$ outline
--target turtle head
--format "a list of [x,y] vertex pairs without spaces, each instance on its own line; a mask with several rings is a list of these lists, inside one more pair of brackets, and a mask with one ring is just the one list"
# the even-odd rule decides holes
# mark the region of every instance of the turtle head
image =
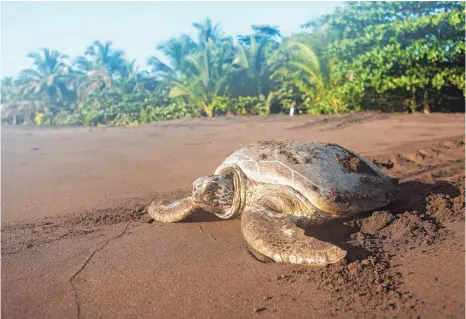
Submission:
[[232,206],[234,197],[234,193],[233,180],[220,175],[211,175],[209,176],[205,176],[198,179],[193,183],[193,191],[192,196],[193,202],[205,210],[217,214],[221,214]]

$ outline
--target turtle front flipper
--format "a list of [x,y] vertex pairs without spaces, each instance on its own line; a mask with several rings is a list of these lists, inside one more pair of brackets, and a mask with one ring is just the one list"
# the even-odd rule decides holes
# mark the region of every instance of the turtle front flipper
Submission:
[[148,214],[156,221],[170,223],[178,222],[192,215],[197,206],[193,205],[191,197],[189,197],[176,201],[171,204],[167,205],[163,205],[158,201],[153,200],[148,208]]
[[276,262],[285,262],[299,264],[308,264],[318,266],[322,266],[340,261],[346,256],[346,251],[330,243],[321,241],[315,238],[311,237],[305,235],[303,230],[297,227],[286,214],[275,212],[259,206],[248,207],[243,211],[241,221],[242,232],[248,244],[256,251],[272,259]]

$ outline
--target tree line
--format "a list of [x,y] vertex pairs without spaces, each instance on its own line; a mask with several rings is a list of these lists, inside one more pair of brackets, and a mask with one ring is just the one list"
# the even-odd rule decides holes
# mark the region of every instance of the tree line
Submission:
[[32,67],[23,71],[16,77],[3,77],[1,85],[2,122],[58,125],[130,125],[178,118],[232,114],[241,115],[258,115],[287,112],[293,107],[300,114],[331,114],[367,110],[423,112],[464,112],[465,68],[465,2],[348,2],[331,13],[303,24],[301,32],[288,37],[282,36],[278,27],[269,25],[252,26],[251,35],[226,36],[210,19],[192,25],[197,31],[196,39],[184,34],[157,45],[156,49],[165,56],[165,62],[155,56],[148,58],[147,63],[151,71],[139,71],[134,61],[129,61],[122,50],[115,49],[111,42],[96,41],[88,47],[83,56],[71,58],[55,50],[43,49],[27,54],[32,60]]

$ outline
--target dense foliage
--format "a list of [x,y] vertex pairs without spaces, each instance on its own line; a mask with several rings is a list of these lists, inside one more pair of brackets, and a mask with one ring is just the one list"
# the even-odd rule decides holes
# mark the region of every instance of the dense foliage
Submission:
[[82,56],[71,59],[56,50],[44,49],[28,54],[34,64],[31,68],[23,71],[15,78],[3,77],[1,90],[2,106],[2,121],[12,123],[88,125],[129,125],[188,117],[234,114],[242,115],[287,112],[292,106],[300,113],[314,114],[351,112],[368,109],[387,111],[464,111],[465,71],[465,2],[349,2],[334,12],[304,24],[303,32],[284,38],[276,26],[252,26],[252,34],[229,37],[208,19],[193,25],[197,30],[197,39],[181,35],[156,46],[164,58],[150,57],[147,62],[151,72],[138,70],[134,62],[126,59],[123,51],[115,50],[110,42],[94,42]]

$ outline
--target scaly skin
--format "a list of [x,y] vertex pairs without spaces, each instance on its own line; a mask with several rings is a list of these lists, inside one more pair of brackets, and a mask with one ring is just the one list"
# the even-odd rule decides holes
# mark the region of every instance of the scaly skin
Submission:
[[313,206],[307,199],[291,188],[274,185],[265,185],[261,184],[255,185],[249,184],[247,192],[248,203],[241,216],[241,225],[243,236],[251,247],[259,253],[277,262],[282,262],[300,264],[307,264],[315,266],[322,266],[340,261],[346,256],[346,252],[333,244],[305,235],[304,230],[296,226],[298,222],[305,225],[320,224],[335,217],[331,215],[324,213]]
[[242,231],[246,240],[251,247],[260,253],[272,259],[276,262],[282,262],[298,264],[307,264],[315,266],[323,266],[337,262],[346,257],[346,252],[333,244],[316,239],[305,235],[303,230],[297,227],[291,221],[288,215],[274,212],[259,206],[246,208],[242,214],[241,223]]
[[156,221],[168,223],[173,223],[181,221],[192,215],[196,208],[192,203],[191,197],[187,197],[173,203],[169,205],[162,205],[157,201],[153,200],[148,208],[148,214]]

